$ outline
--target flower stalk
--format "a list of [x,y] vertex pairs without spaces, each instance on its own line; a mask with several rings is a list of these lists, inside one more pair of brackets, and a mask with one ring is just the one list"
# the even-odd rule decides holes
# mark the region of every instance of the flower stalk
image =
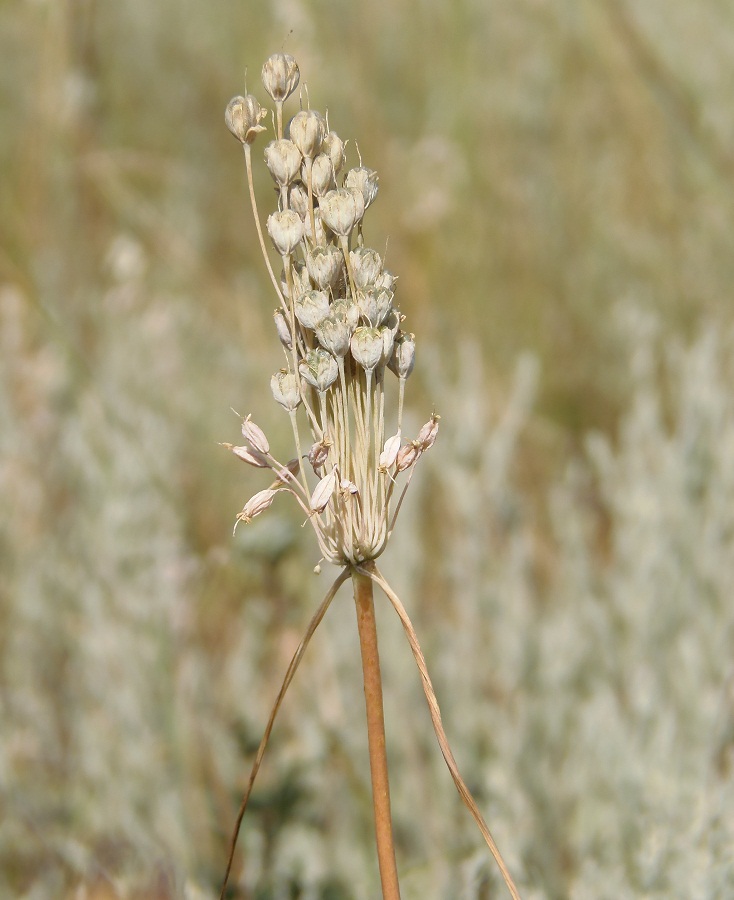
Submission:
[[378,860],[382,890],[384,900],[399,900],[400,895],[393,837],[384,720],[382,687],[372,583],[370,575],[352,568],[352,578],[360,644],[364,686],[376,840]]

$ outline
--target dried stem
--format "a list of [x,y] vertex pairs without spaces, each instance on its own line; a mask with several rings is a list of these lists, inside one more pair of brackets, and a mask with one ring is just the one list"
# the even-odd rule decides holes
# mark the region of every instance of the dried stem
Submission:
[[[323,618],[339,588],[348,577],[349,573],[346,568],[334,582],[311,620],[303,637],[290,662],[281,687],[274,704],[252,767],[247,787],[242,800],[232,835],[226,870],[220,894],[220,900],[224,900],[241,824],[269,739],[278,711],[312,636]],[[371,593],[371,582],[368,583]]]
[[428,671],[424,656],[410,619],[400,600],[374,564],[370,567],[362,566],[358,570],[378,584],[391,602],[402,623],[419,670],[433,725],[442,754],[459,793],[475,820],[514,900],[521,900],[520,895],[486,823],[460,773],[443,728],[440,710]]
[[392,829],[384,722],[382,689],[372,585],[372,569],[374,563],[369,562],[359,569],[352,569],[352,574],[362,661],[367,719],[368,739],[377,850],[383,900],[399,900],[400,896]]

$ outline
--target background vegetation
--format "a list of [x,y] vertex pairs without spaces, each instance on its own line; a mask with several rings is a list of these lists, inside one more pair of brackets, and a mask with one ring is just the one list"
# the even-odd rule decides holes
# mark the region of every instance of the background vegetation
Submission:
[[[273,300],[256,253],[240,151],[222,124],[225,102],[246,87],[262,96],[258,73],[265,56],[282,47],[297,57],[314,107],[329,108],[332,125],[382,177],[367,240],[386,251],[419,352],[408,400],[416,427],[434,407],[444,416],[439,441],[422,462],[403,521],[383,562],[422,635],[456,754],[526,898],[721,898],[734,896],[734,681],[731,595],[734,582],[734,431],[731,291],[734,152],[734,7],[723,0],[518,0],[374,3],[8,0],[0,5],[0,494],[0,895],[27,898],[207,898],[215,896],[240,792],[281,674],[326,583],[311,574],[316,548],[285,503],[231,539],[233,516],[262,483],[216,445],[239,433],[231,408],[252,413],[277,446],[289,447],[288,424],[266,386],[280,358],[270,319]],[[239,890],[247,898],[373,898],[377,895],[354,617],[347,591],[322,627],[287,700],[242,839],[248,862]],[[501,897],[496,875],[440,760],[407,646],[387,607],[380,609],[396,823],[405,898]]]

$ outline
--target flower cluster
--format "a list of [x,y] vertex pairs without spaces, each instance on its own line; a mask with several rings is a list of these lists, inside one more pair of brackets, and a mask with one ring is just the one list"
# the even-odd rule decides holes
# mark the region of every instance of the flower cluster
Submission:
[[[377,557],[385,548],[417,458],[435,442],[439,417],[434,414],[413,441],[402,440],[402,416],[405,384],[414,366],[415,337],[402,329],[403,317],[394,306],[395,276],[385,268],[379,252],[364,245],[363,226],[366,213],[378,194],[377,172],[362,165],[345,170],[345,145],[322,114],[309,108],[299,110],[283,128],[283,104],[299,85],[299,69],[293,57],[280,52],[267,59],[262,72],[263,85],[275,104],[274,127],[277,137],[265,147],[265,163],[277,187],[278,207],[267,219],[266,230],[283,265],[280,278],[275,277],[264,241],[253,188],[251,146],[264,127],[260,124],[267,115],[254,96],[236,97],[227,106],[225,122],[244,148],[250,194],[263,255],[280,304],[273,317],[285,357],[285,366],[270,379],[273,396],[291,417],[297,456],[285,466],[272,457],[265,433],[247,417],[242,426],[244,446],[224,445],[251,466],[271,469],[277,480],[249,500],[237,519],[246,523],[269,507],[278,492],[292,493],[313,524],[323,558],[338,565],[359,564]],[[385,388],[388,368],[397,376],[398,396],[396,429],[385,427]],[[302,444],[297,411],[302,409],[311,435],[307,445]],[[408,473],[393,513],[391,507],[399,473]],[[309,486],[305,460],[318,480],[313,488]]]

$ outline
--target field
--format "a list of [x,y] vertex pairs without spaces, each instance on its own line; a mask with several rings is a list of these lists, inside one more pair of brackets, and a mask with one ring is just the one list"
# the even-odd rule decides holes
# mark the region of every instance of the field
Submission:
[[[239,438],[239,414],[251,413],[286,459],[292,446],[289,419],[273,401],[268,381],[283,360],[271,319],[276,302],[257,247],[241,152],[222,122],[229,97],[250,90],[267,106],[259,75],[263,59],[281,48],[297,57],[311,102],[381,180],[365,239],[385,254],[418,354],[405,399],[408,432],[440,412],[440,437],[416,471],[400,522],[380,565],[397,589],[421,637],[454,753],[526,900],[714,900],[734,896],[734,251],[734,6],[721,0],[549,0],[317,2],[7,0],[0,11],[0,896],[39,900],[207,900],[218,896],[228,841],[251,762],[288,661],[334,573],[311,574],[320,554],[297,509],[284,501],[232,536],[235,515],[264,480],[218,445]],[[346,585],[317,633],[285,702],[243,828],[233,882],[246,900],[371,900],[379,896],[354,608]],[[398,861],[405,900],[484,900],[505,896],[498,874],[442,763],[408,645],[388,604],[377,598]],[[265,208],[273,202],[269,176],[260,165],[255,189]],[[268,133],[253,147],[258,166]]]

